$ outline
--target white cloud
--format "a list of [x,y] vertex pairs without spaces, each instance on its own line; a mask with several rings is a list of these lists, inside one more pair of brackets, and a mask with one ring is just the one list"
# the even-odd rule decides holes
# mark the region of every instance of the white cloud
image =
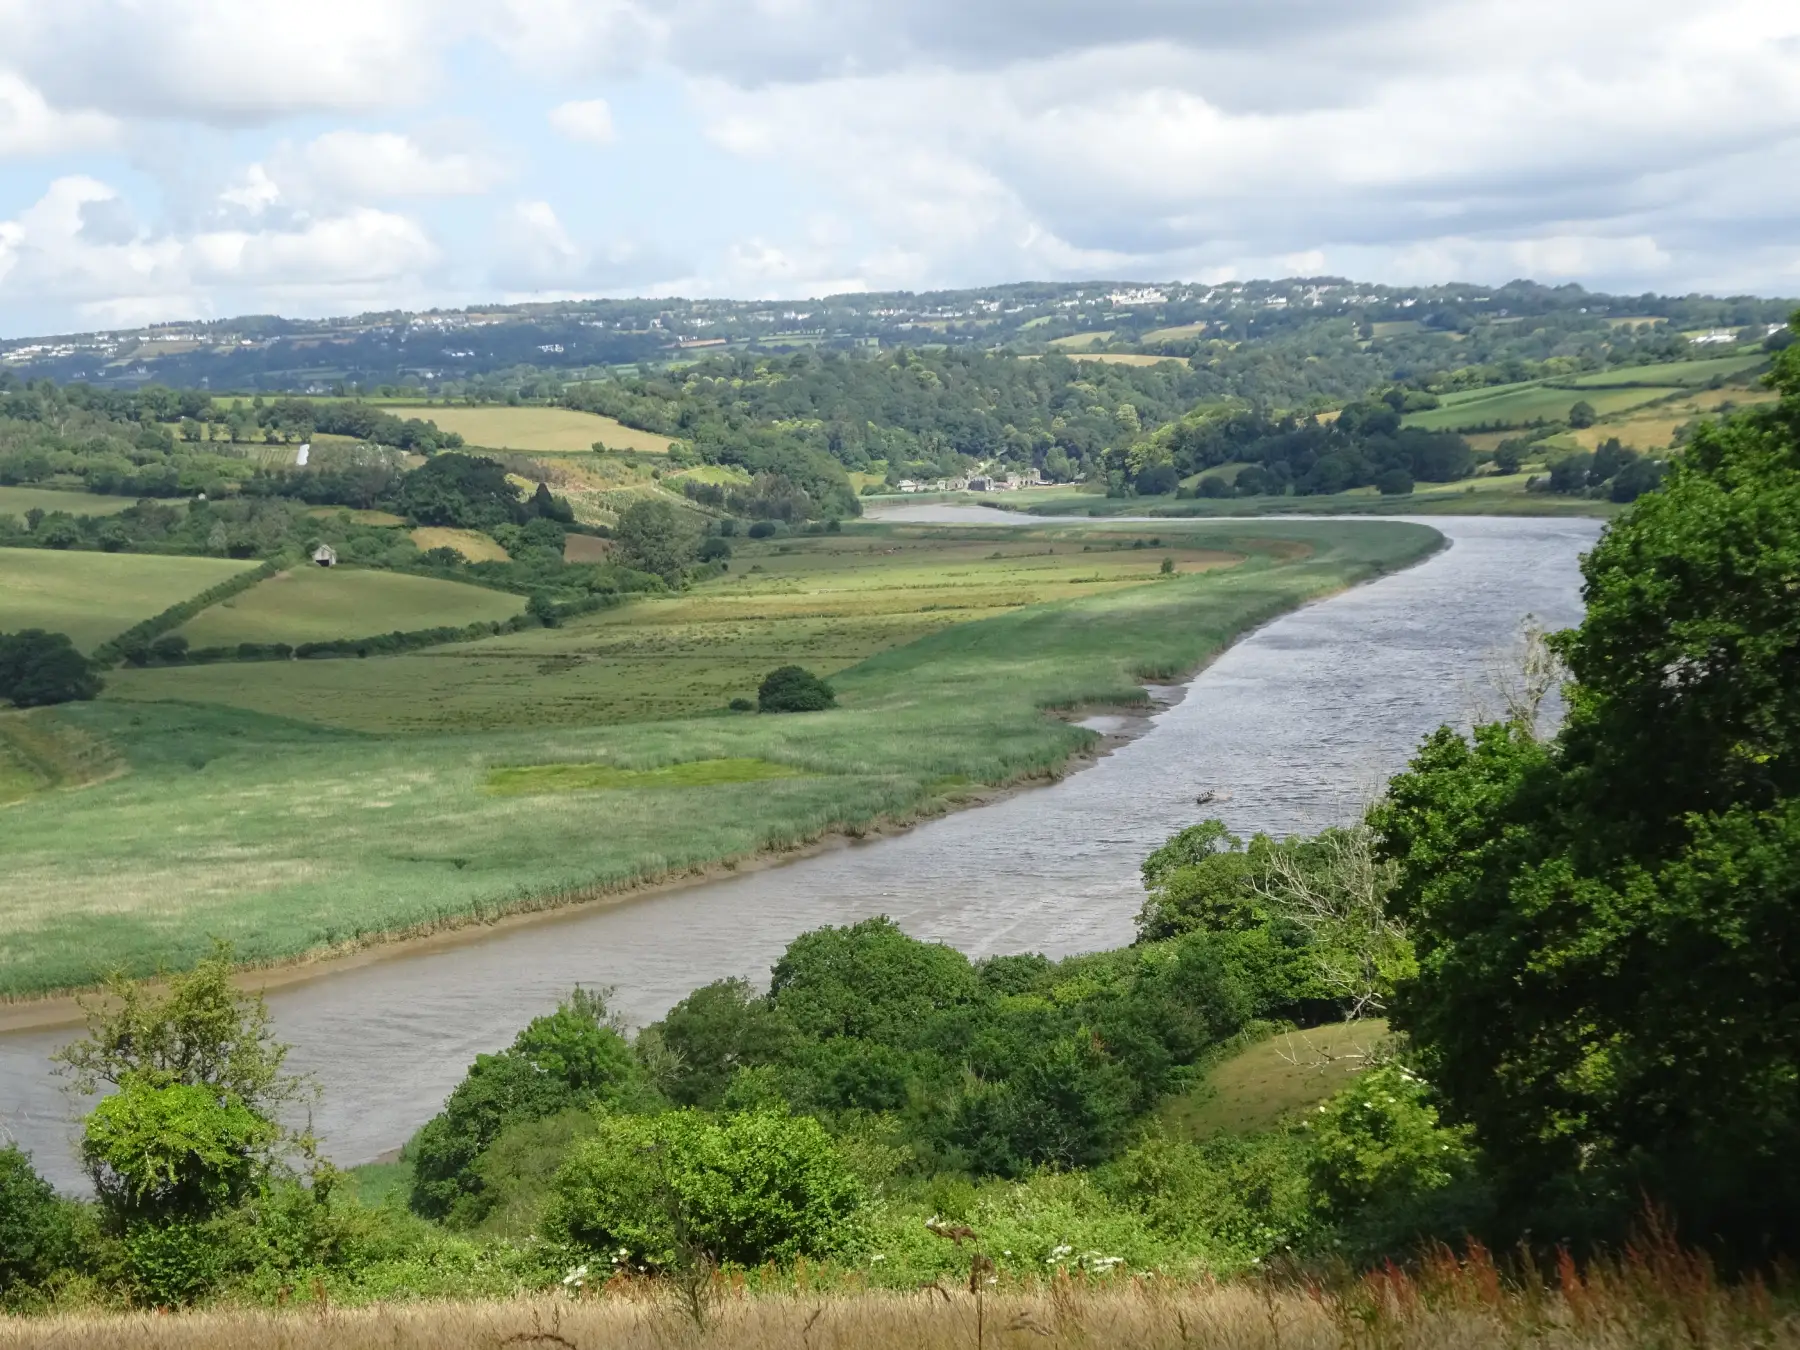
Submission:
[[490,156],[459,150],[431,151],[409,136],[388,132],[376,133],[342,130],[325,133],[295,151],[286,151],[279,159],[287,176],[301,181],[309,191],[360,202],[402,198],[480,195],[504,178],[503,166]]
[[120,114],[193,119],[228,125],[252,123],[308,111],[377,109],[417,101],[437,78],[438,52],[463,30],[461,0],[132,0],[0,0],[0,28],[9,35],[0,63],[17,69],[59,101]]
[[171,317],[207,313],[217,292],[277,294],[314,311],[340,297],[417,292],[421,280],[442,261],[440,250],[416,221],[366,207],[293,225],[262,229],[208,229],[187,235],[151,234],[134,227],[115,189],[95,179],[77,175],[57,179],[37,202],[0,225],[0,304],[18,304],[48,296],[73,305],[79,313],[108,322],[136,322],[147,316]]
[[604,99],[589,99],[565,102],[553,109],[547,116],[551,126],[561,135],[573,141],[599,146],[610,145],[617,138],[610,107]]
[[107,146],[117,138],[118,126],[114,119],[100,113],[84,110],[67,112],[52,108],[39,91],[18,75],[0,70],[0,158],[31,155],[42,155]]

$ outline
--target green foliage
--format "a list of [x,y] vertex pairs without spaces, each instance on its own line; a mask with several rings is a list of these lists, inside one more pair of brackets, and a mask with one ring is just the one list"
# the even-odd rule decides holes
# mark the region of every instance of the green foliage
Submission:
[[442,454],[405,476],[393,498],[396,509],[421,525],[482,530],[520,522],[526,515],[517,486],[509,481],[505,467],[493,459],[463,454]]
[[216,1227],[184,1218],[166,1222],[141,1224],[131,1229],[123,1239],[127,1288],[135,1302],[152,1307],[180,1307],[196,1302],[211,1291],[220,1279],[224,1263]]
[[244,1199],[267,1171],[270,1152],[281,1132],[234,1094],[209,1086],[176,1082],[161,1085],[133,1074],[88,1114],[81,1151],[104,1208],[123,1226],[160,1225],[179,1219],[203,1219]]
[[10,700],[16,707],[25,708],[88,700],[96,697],[103,686],[94,664],[78,650],[66,634],[28,629],[13,633],[0,633],[0,699]]
[[672,1101],[682,1105],[716,1108],[738,1071],[779,1062],[791,1051],[798,1034],[788,1016],[741,979],[727,979],[698,989],[671,1008],[658,1025],[662,1046],[674,1055],[662,1087]]
[[226,944],[215,943],[210,955],[185,972],[171,976],[160,994],[117,973],[106,980],[103,997],[85,1005],[88,1033],[53,1055],[78,1091],[91,1094],[103,1085],[123,1086],[129,1080],[150,1088],[173,1085],[205,1087],[221,1099],[233,1098],[252,1111],[269,1116],[277,1105],[305,1096],[310,1085],[282,1071],[288,1047],[274,1041],[263,995],[242,993],[231,982],[233,950]]
[[936,1012],[971,1001],[977,994],[977,978],[967,958],[948,946],[908,938],[889,918],[879,917],[841,928],[825,927],[795,938],[772,970],[771,1000],[776,1010],[803,1034],[814,1038],[851,1037],[892,1042]]
[[1429,1088],[1406,1068],[1391,1064],[1369,1070],[1309,1119],[1312,1179],[1319,1203],[1328,1216],[1341,1221],[1374,1204],[1401,1201],[1415,1194],[1448,1186],[1471,1161],[1463,1132],[1441,1128]]
[[1568,721],[1553,742],[1538,743],[1525,725],[1483,727],[1469,741],[1445,729],[1429,739],[1373,818],[1400,870],[1394,901],[1419,941],[1420,975],[1401,990],[1396,1021],[1412,1035],[1454,1121],[1467,1122],[1508,1183],[1514,1203],[1541,1203],[1559,1187],[1628,1211],[1640,1187],[1674,1207],[1687,1229],[1741,1242],[1792,1241],[1800,1205],[1791,1159],[1800,1147],[1796,969],[1786,955],[1800,938],[1800,612],[1792,589],[1800,568],[1800,359],[1791,348],[1776,359],[1780,404],[1703,428],[1660,490],[1643,496],[1584,560],[1588,614],[1579,628],[1553,639],[1571,674]]
[[765,713],[778,713],[823,711],[835,706],[836,696],[831,686],[819,677],[800,666],[789,665],[778,668],[765,677],[758,689],[758,711]]
[[658,499],[648,499],[634,503],[621,513],[614,534],[617,543],[616,556],[622,565],[660,577],[671,586],[679,586],[686,571],[696,560],[699,542],[698,532],[672,504]]
[[655,1105],[655,1092],[621,1034],[607,1023],[603,999],[579,989],[555,1011],[530,1022],[505,1052],[479,1056],[439,1113],[406,1146],[414,1170],[410,1205],[417,1213],[467,1228],[484,1219],[495,1199],[485,1189],[477,1161],[508,1125],[549,1117],[572,1107],[599,1105],[615,1109],[643,1109]]
[[713,1116],[682,1110],[657,1117],[608,1117],[577,1147],[556,1178],[557,1194],[546,1221],[547,1233],[622,1264],[663,1268],[683,1258],[684,1250],[702,1253],[715,1262],[747,1265],[829,1255],[851,1238],[851,1222],[862,1200],[861,1190],[819,1122],[770,1110]]
[[1571,406],[1567,419],[1570,428],[1579,429],[1590,427],[1596,422],[1597,414],[1593,405],[1583,399]]
[[0,1149],[0,1309],[18,1306],[55,1271],[78,1258],[67,1217],[70,1204],[57,1198],[52,1187],[36,1173],[29,1156],[13,1144]]

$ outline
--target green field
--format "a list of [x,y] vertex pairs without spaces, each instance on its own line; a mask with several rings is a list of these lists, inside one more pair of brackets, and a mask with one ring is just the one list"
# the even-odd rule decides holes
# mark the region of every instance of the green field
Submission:
[[62,512],[83,516],[115,514],[135,504],[135,498],[110,496],[82,492],[0,485],[0,515],[25,516],[27,512],[36,509],[47,513]]
[[1099,594],[1155,580],[1162,556],[1172,556],[1183,573],[1219,566],[1234,558],[1210,549],[1115,550],[1069,538],[1022,538],[1006,529],[946,539],[938,531],[859,526],[856,534],[741,546],[728,577],[681,595],[643,599],[568,624],[368,661],[307,661],[258,666],[251,678],[238,666],[189,666],[115,672],[108,697],[217,703],[364,731],[483,730],[536,725],[600,724],[677,717],[721,708],[734,697],[752,697],[761,673],[793,660],[826,675],[941,629],[1027,605]]
[[1428,515],[1611,516],[1621,509],[1610,501],[1527,491],[1528,473],[1505,476],[1485,475],[1446,484],[1419,483],[1411,495],[1383,496],[1370,487],[1332,495],[1181,499],[1173,497],[1110,498],[1072,488],[1036,492],[1006,507],[1042,517],[1151,517],[1170,520],[1303,515]]
[[665,454],[674,440],[669,437],[630,428],[609,417],[564,408],[532,406],[430,407],[392,407],[395,417],[415,417],[436,423],[442,430],[461,434],[471,447],[536,453],[588,452],[596,442],[603,442],[608,449]]
[[27,549],[0,549],[0,632],[34,627],[67,633],[80,647],[91,648],[128,628],[256,564],[222,559]]
[[472,623],[504,621],[523,610],[521,596],[464,584],[383,571],[302,566],[275,576],[202,612],[178,631],[195,647],[233,646],[242,643],[298,643],[439,627],[462,627]]
[[1757,353],[1645,366],[1627,367],[1582,376],[1571,382],[1583,388],[1597,388],[1650,383],[1683,386],[1703,385],[1717,376],[1731,376],[1769,362],[1767,353]]
[[1592,405],[1598,415],[1604,416],[1647,404],[1674,392],[1678,386],[1672,379],[1669,386],[1662,386],[1579,390],[1538,385],[1503,387],[1490,392],[1488,397],[1463,399],[1432,410],[1407,415],[1405,424],[1432,430],[1459,430],[1493,424],[1525,425],[1540,421],[1565,421],[1573,404],[1584,401]]
[[[1382,523],[1237,521],[1190,525],[1164,528],[1157,548],[1109,548],[1145,537],[1145,528],[914,531],[868,524],[806,542],[822,551],[741,550],[728,577],[666,601],[630,605],[582,625],[493,640],[441,658],[452,678],[421,687],[427,656],[123,671],[105,699],[55,710],[57,722],[109,749],[126,771],[84,789],[40,791],[9,807],[0,841],[0,996],[85,984],[114,964],[137,972],[192,963],[216,935],[252,962],[506,911],[541,907],[950,806],[974,787],[1053,773],[1095,736],[1044,710],[1141,700],[1140,680],[1187,672],[1242,631],[1302,602],[1423,556],[1439,539],[1425,527]],[[635,772],[750,759],[801,775],[740,781],[702,769],[698,781],[541,793],[491,791],[495,771],[574,765]],[[832,673],[839,709],[782,718],[724,712],[725,695],[751,693],[767,669],[794,659]],[[498,729],[382,734],[325,725],[326,718],[405,724],[409,716],[426,725],[494,725]],[[510,653],[478,699],[463,684],[486,649]],[[332,677],[296,707],[288,680],[294,673]],[[1186,557],[1191,570],[1160,580],[1162,556]],[[224,705],[222,698],[274,705],[268,713]],[[589,711],[553,707],[559,695]]]
[[1388,1036],[1388,1024],[1379,1018],[1277,1033],[1217,1062],[1194,1088],[1165,1101],[1156,1114],[1171,1138],[1201,1140],[1220,1134],[1245,1134],[1267,1129],[1282,1120],[1335,1094],[1351,1076],[1369,1066],[1369,1057]]

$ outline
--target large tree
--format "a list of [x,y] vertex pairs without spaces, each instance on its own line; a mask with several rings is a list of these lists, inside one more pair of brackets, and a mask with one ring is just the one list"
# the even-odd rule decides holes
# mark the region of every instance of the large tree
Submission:
[[1800,1235],[1800,871],[1800,359],[1790,347],[1771,376],[1780,402],[1701,429],[1660,490],[1644,495],[1584,560],[1586,620],[1553,640],[1571,675],[1567,723],[1545,743],[1522,721],[1434,734],[1373,816],[1387,853],[1401,864],[1394,903],[1417,941],[1421,972],[1400,991],[1396,1019],[1413,1037],[1454,1118],[1469,1123],[1523,1203],[1559,1193],[1631,1207],[1644,1192],[1673,1207],[1691,1232],[1751,1245]]

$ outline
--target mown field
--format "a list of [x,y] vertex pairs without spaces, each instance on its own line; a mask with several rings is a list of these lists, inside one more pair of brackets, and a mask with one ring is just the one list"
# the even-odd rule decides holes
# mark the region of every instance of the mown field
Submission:
[[[1185,574],[1232,563],[1237,556],[1204,547],[1137,549],[1087,539],[1017,538],[1013,531],[946,542],[930,531],[868,527],[849,534],[742,547],[729,576],[681,595],[640,600],[566,625],[369,661],[306,661],[256,667],[194,666],[117,672],[107,697],[215,703],[369,732],[492,729],[637,721],[719,711],[734,697],[752,696],[763,672],[793,660],[828,675],[939,630],[1027,605],[1094,596],[1155,581],[1165,555]],[[267,592],[270,604],[281,598],[264,583],[239,601]]]
[[1599,388],[1633,383],[1692,386],[1702,385],[1719,376],[1729,377],[1768,363],[1769,357],[1764,351],[1729,356],[1636,367],[1624,367],[1577,377],[1572,383],[1583,388]]
[[75,515],[111,515],[123,510],[134,504],[134,499],[81,492],[14,486],[0,486],[0,515],[24,516],[31,510],[41,510],[47,513],[66,512]]
[[1539,421],[1565,421],[1573,404],[1585,401],[1600,415],[1616,413],[1654,401],[1674,392],[1679,385],[1672,377],[1669,386],[1582,389],[1578,390],[1535,385],[1494,392],[1487,397],[1464,399],[1439,408],[1407,415],[1405,424],[1432,430],[1458,430],[1496,424],[1524,426]]
[[68,633],[79,647],[91,648],[143,620],[256,564],[222,559],[28,549],[0,549],[0,632],[35,627]]
[[396,416],[421,418],[436,423],[442,430],[459,433],[471,447],[545,453],[589,452],[597,441],[612,450],[665,454],[673,441],[668,437],[629,428],[611,418],[565,408],[529,406],[514,407],[398,406],[390,409]]
[[325,568],[307,565],[283,572],[205,610],[178,630],[195,647],[227,646],[242,643],[298,643],[436,627],[461,627],[472,623],[503,621],[521,612],[525,601],[518,595],[450,581],[345,567]]
[[[969,787],[1051,774],[1095,737],[1043,710],[1141,699],[1140,679],[1186,672],[1245,629],[1307,599],[1418,559],[1439,541],[1428,528],[1388,523],[1217,522],[1167,530],[1157,548],[1105,550],[1102,530],[916,532],[863,524],[815,541],[841,554],[743,550],[729,577],[673,599],[607,612],[592,623],[478,644],[423,661],[419,656],[120,672],[103,700],[56,710],[56,721],[116,754],[123,773],[80,790],[44,790],[8,807],[0,845],[0,995],[21,996],[88,983],[111,965],[141,973],[194,962],[220,936],[252,962],[565,901],[943,808]],[[632,771],[750,759],[794,770],[796,776],[619,789],[494,792],[495,771],[548,764]],[[842,706],[833,712],[779,717],[724,712],[725,695],[749,692],[768,668],[794,660],[833,673]],[[1162,556],[1184,557],[1188,571],[1160,579]],[[382,727],[490,727],[377,735]]]

